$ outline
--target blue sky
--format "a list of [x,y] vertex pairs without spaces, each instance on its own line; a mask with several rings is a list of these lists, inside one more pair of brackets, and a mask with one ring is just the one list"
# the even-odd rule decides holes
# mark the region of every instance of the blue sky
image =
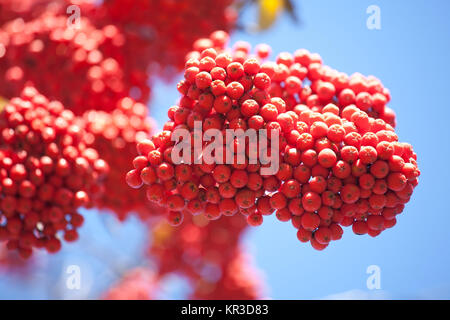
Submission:
[[[397,225],[374,239],[367,236],[356,236],[349,230],[345,230],[343,239],[332,243],[326,250],[319,252],[297,241],[294,228],[288,223],[278,222],[274,216],[266,219],[261,227],[253,228],[245,237],[245,245],[253,255],[257,266],[264,272],[268,289],[267,296],[278,299],[355,298],[387,298],[398,299],[421,298],[450,299],[449,248],[450,244],[448,194],[446,189],[450,176],[447,166],[450,153],[448,144],[450,112],[447,103],[449,64],[447,59],[450,48],[450,2],[443,0],[424,1],[306,0],[300,0],[297,9],[302,24],[296,25],[287,17],[283,17],[268,31],[257,34],[238,32],[233,34],[232,41],[246,40],[254,45],[265,42],[271,45],[275,53],[303,48],[320,53],[326,65],[348,73],[358,72],[378,76],[391,91],[392,99],[390,105],[397,113],[398,124],[397,131],[401,140],[413,144],[422,174],[411,201],[398,219]],[[82,230],[82,242],[65,247],[60,254],[50,257],[40,255],[40,262],[33,266],[36,275],[28,278],[0,273],[0,298],[95,297],[125,269],[140,264],[142,260],[141,249],[146,237],[144,229],[135,218],[120,225],[106,215],[88,211],[86,225]],[[90,275],[85,280],[90,292],[64,295],[58,291],[64,278],[64,265],[79,264],[85,267]],[[153,115],[160,123],[165,120],[167,108],[175,102],[177,95],[174,83],[169,84],[157,83],[153,91],[155,96],[151,106]],[[379,266],[381,274],[381,290],[367,290],[367,268],[370,264]],[[381,30],[368,30],[366,8],[376,4],[381,10]],[[172,278],[162,296],[170,298],[182,297],[183,284]],[[252,12],[248,12],[243,18],[250,22],[254,17]],[[110,261],[119,261],[119,267],[110,268]]]

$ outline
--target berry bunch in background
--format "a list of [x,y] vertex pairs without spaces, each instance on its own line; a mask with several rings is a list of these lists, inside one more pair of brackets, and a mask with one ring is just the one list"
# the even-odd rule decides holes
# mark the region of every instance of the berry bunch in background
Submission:
[[17,251],[11,250],[8,249],[5,243],[1,243],[0,246],[0,274],[4,272],[13,273],[18,273],[22,275],[28,272],[30,268],[28,268],[34,264],[28,260],[23,259]]
[[[114,212],[121,221],[131,213],[136,213],[144,220],[162,215],[166,210],[145,201],[145,191],[138,193],[132,192],[124,183],[127,164],[138,155],[134,145],[152,132],[152,122],[144,105],[135,101],[144,102],[149,101],[151,80],[150,65],[157,69],[179,67],[193,40],[217,28],[231,28],[234,19],[228,8],[232,1],[223,1],[220,5],[211,6],[204,3],[195,10],[181,2],[151,1],[151,9],[161,12],[161,20],[148,22],[144,1],[135,4],[135,23],[130,23],[130,17],[123,8],[128,5],[126,1],[108,1],[98,4],[89,0],[53,1],[41,0],[20,2],[1,0],[0,39],[0,74],[1,96],[16,101],[25,86],[27,91],[35,91],[40,99],[57,100],[73,113],[73,123],[80,128],[77,137],[82,148],[93,150],[105,159],[104,166],[112,169],[108,173],[103,172],[101,179],[94,183],[96,190],[85,190],[89,206]],[[39,230],[31,233],[39,239],[44,228],[53,252],[58,251],[61,237],[58,230],[64,229],[68,237],[77,238],[76,228],[59,221],[53,234],[49,223],[40,221],[36,226]],[[24,257],[32,253],[27,244],[17,245],[16,236],[11,236],[4,216],[2,222],[2,240],[8,240],[8,249],[19,249]],[[74,5],[80,9],[80,17],[71,24],[66,9]],[[9,196],[1,202],[9,211],[13,201]],[[5,147],[1,158],[16,160]],[[190,28],[186,28],[186,21],[197,20],[198,24]],[[181,20],[170,18],[174,12],[183,13]],[[16,129],[9,123],[5,123],[5,129]],[[25,217],[20,212],[20,220]],[[43,246],[43,240],[37,244]],[[79,221],[83,218],[77,215]]]
[[108,171],[108,166],[95,149],[90,148],[83,142],[84,134],[83,128],[77,125],[75,115],[58,101],[51,101],[41,94],[34,87],[26,87],[22,92],[20,97],[12,98],[0,114],[0,126],[1,140],[0,157],[1,200],[0,217],[1,221],[0,239],[7,242],[8,248],[18,250],[22,256],[27,257],[31,255],[33,248],[44,248],[51,253],[60,250],[61,242],[58,235],[62,233],[65,241],[75,241],[78,237],[77,229],[83,224],[83,218],[78,212],[78,208],[92,205],[92,199],[103,191],[98,187]]
[[164,221],[151,228],[152,239],[148,254],[155,259],[157,274],[159,281],[172,274],[181,275],[187,279],[192,289],[188,296],[192,299],[255,299],[262,298],[264,289],[262,277],[252,265],[250,259],[243,253],[241,241],[248,227],[244,217],[239,215],[215,221],[211,221],[200,215],[196,216],[186,215],[186,221],[176,230]]
[[202,279],[198,281],[193,292],[190,297],[191,299],[202,300],[224,300],[228,299],[235,300],[254,300],[263,298],[264,291],[263,282],[263,278],[259,270],[255,269],[251,263],[250,257],[242,252],[237,251],[231,259],[226,263],[221,271],[221,276],[217,281],[213,281],[206,279]]
[[10,98],[19,94],[24,85],[31,84],[48,97],[60,101],[77,115],[81,115],[85,110],[96,109],[110,111],[114,109],[117,101],[133,92],[139,92],[137,98],[144,102],[148,100],[150,91],[147,82],[147,74],[141,75],[142,71],[129,68],[123,71],[125,60],[121,49],[126,45],[125,39],[113,25],[106,26],[101,29],[97,29],[88,18],[80,17],[80,29],[67,27],[67,16],[50,11],[46,11],[36,19],[26,22],[19,18],[5,24],[0,30],[0,44],[4,49],[0,54],[0,81],[3,96]]
[[107,18],[105,20],[120,26],[124,33],[136,39],[145,39],[152,45],[146,58],[156,64],[156,70],[163,71],[166,76],[173,78],[173,68],[179,70],[183,68],[185,54],[189,52],[194,41],[218,29],[231,30],[236,24],[237,13],[232,6],[234,0],[218,0],[213,3],[208,0],[187,0],[181,1],[171,0],[167,1],[149,0],[105,0],[102,6],[105,12],[99,14]]
[[171,273],[180,273],[191,279],[197,280],[201,275],[207,266],[212,266],[216,269],[222,269],[222,267],[231,261],[240,244],[240,241],[248,225],[242,216],[235,216],[228,219],[222,219],[215,221],[210,221],[203,216],[194,216],[186,215],[186,221],[177,229],[175,229],[163,221],[151,229],[152,233],[152,241],[149,250],[150,256],[154,257],[158,266],[158,273],[160,277]]
[[20,1],[14,0],[0,0],[0,26],[7,22],[15,19],[20,18],[27,21],[40,14],[46,10],[48,5],[54,1],[50,0],[24,0]]
[[[145,185],[148,200],[168,209],[167,219],[174,225],[180,225],[186,212],[195,215],[202,214],[210,220],[242,213],[250,225],[257,226],[263,222],[263,217],[275,213],[280,221],[292,221],[300,241],[310,242],[315,249],[322,250],[332,241],[342,238],[342,226],[352,226],[354,233],[375,236],[396,224],[396,215],[402,212],[418,182],[417,156],[409,144],[399,142],[394,130],[395,117],[386,104],[390,99],[389,93],[376,78],[355,74],[350,77],[323,65],[320,56],[301,49],[292,54],[282,52],[275,61],[260,61],[268,57],[271,48],[266,45],[259,45],[252,57],[249,43],[237,42],[232,49],[225,48],[229,34],[217,30],[207,39],[200,39],[194,43],[194,51],[187,55],[184,78],[177,86],[182,96],[177,105],[169,108],[167,121],[162,132],[154,135],[152,139],[136,144],[139,155],[133,163],[135,168],[127,173],[127,183],[135,189]],[[233,155],[244,143],[245,163],[238,163],[236,157],[228,164],[219,156],[220,163],[195,162],[196,154],[205,154],[211,142],[202,140],[198,151],[195,142],[190,144],[187,161],[175,162],[173,157],[180,130],[188,131],[189,135],[181,139],[195,140],[209,129],[219,130],[223,136],[221,150],[232,149]],[[274,174],[263,174],[266,165],[258,161],[251,163],[250,150],[256,147],[245,145],[246,140],[234,137],[232,141],[226,141],[225,132],[229,130],[265,129],[268,137],[274,131],[279,132],[278,149],[272,156],[279,157],[279,170]],[[203,125],[201,133],[194,131],[196,121]],[[270,150],[275,141],[269,141],[265,151]]]
[[152,300],[157,290],[157,283],[154,274],[149,270],[145,268],[136,268],[125,273],[121,280],[116,284],[110,288],[103,294],[103,299],[108,300]]
[[144,220],[149,216],[154,216],[161,213],[160,209],[145,201],[146,197],[145,192],[134,192],[124,183],[128,165],[137,155],[135,144],[150,135],[154,125],[148,116],[147,107],[141,103],[136,102],[128,97],[119,100],[115,109],[110,113],[103,111],[91,110],[84,113],[80,123],[84,126],[87,133],[84,139],[87,145],[97,150],[110,167],[109,173],[103,183],[104,191],[101,196],[95,198],[95,207],[112,211],[120,220],[124,220],[130,213],[136,213]]

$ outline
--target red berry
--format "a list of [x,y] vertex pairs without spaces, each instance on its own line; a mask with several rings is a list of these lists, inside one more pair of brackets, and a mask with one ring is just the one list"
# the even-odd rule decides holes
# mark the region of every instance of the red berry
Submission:
[[313,212],[319,209],[321,205],[321,198],[317,193],[313,192],[308,192],[302,196],[302,203],[303,207],[306,211]]
[[313,231],[319,226],[320,222],[320,218],[317,214],[309,212],[307,212],[302,215],[301,223],[303,228],[308,231]]

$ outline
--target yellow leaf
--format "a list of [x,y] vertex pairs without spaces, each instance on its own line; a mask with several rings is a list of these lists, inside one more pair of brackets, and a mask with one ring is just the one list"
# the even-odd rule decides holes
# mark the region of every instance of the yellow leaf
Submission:
[[160,247],[164,246],[167,241],[172,235],[173,230],[174,230],[168,223],[164,221],[165,222],[161,222],[154,228],[153,233],[153,245],[156,247]]
[[7,104],[8,102],[9,101],[4,98],[0,96],[0,113]]
[[279,14],[283,10],[284,4],[284,0],[259,0],[259,29],[264,30],[268,29],[276,20]]

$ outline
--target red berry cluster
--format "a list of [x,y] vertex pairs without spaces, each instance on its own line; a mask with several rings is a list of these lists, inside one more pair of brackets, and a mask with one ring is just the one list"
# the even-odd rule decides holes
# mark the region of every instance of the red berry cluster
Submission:
[[145,191],[137,192],[133,192],[124,182],[128,165],[137,155],[135,144],[149,135],[152,130],[153,125],[148,117],[147,107],[141,103],[136,102],[132,99],[127,97],[120,100],[117,104],[116,108],[110,113],[102,111],[91,110],[84,113],[82,124],[84,124],[87,133],[84,139],[87,145],[97,150],[102,157],[108,164],[110,168],[109,172],[103,183],[104,191],[101,196],[95,199],[95,206],[101,209],[108,209],[115,213],[120,220],[124,220],[130,213],[137,213],[140,217],[145,218],[149,215],[154,216],[162,211],[156,207],[145,201],[146,197]]
[[[262,224],[263,216],[275,212],[280,221],[292,220],[301,241],[310,242],[317,249],[324,249],[331,240],[338,240],[343,235],[340,225],[351,226],[357,234],[369,233],[372,237],[395,224],[395,215],[400,213],[411,195],[420,173],[417,167],[416,156],[409,144],[399,143],[392,125],[386,122],[383,118],[394,124],[394,117],[385,117],[389,112],[385,104],[389,101],[389,93],[375,77],[346,76],[322,65],[321,57],[300,49],[293,54],[281,53],[275,62],[259,62],[271,51],[266,45],[257,47],[256,56],[251,56],[249,43],[237,42],[232,50],[224,49],[229,35],[217,30],[208,40],[202,39],[196,42],[195,51],[188,55],[183,79],[177,86],[182,96],[177,106],[168,109],[169,121],[165,124],[162,132],[136,145],[140,156],[133,163],[135,168],[127,174],[127,183],[135,189],[145,184],[149,200],[169,209],[168,218],[173,225],[181,224],[185,210],[195,215],[202,213],[211,220],[240,213],[245,215],[249,224],[255,226]],[[270,132],[276,131],[280,134],[279,145],[280,167],[276,175],[265,175],[260,172],[265,165],[249,163],[249,148],[245,149],[246,163],[220,164],[198,164],[174,163],[172,156],[176,131],[182,129],[188,130],[193,141],[196,137],[193,129],[195,121],[202,121],[204,131],[211,129],[266,129]],[[230,145],[236,147],[244,142],[236,138],[231,142],[224,141],[224,150]],[[203,142],[202,151],[207,149],[209,142]],[[192,147],[190,157],[196,153]],[[308,79],[312,85],[304,85]]]
[[76,124],[76,118],[70,110],[66,110],[60,102],[50,101],[33,87],[26,87],[19,98],[12,98],[0,114],[0,241],[7,241],[8,249],[16,249],[24,257],[30,256],[33,248],[44,248],[51,252],[57,252],[61,246],[61,235],[67,242],[78,239],[77,228],[83,224],[83,218],[78,212],[78,207],[91,205],[90,196],[101,193],[98,186],[108,170],[107,164],[100,158],[97,151],[87,147],[83,140],[84,130]]
[[158,274],[161,276],[171,273],[178,272],[183,274],[192,279],[196,279],[200,277],[199,273],[206,265],[213,265],[220,268],[231,260],[239,244],[240,239],[247,227],[245,220],[242,216],[237,215],[228,219],[222,219],[215,221],[210,221],[203,216],[196,216],[186,215],[186,221],[176,230],[172,228],[164,221],[163,221],[151,229],[153,239],[149,251],[149,255],[155,259],[158,267]]
[[119,282],[109,289],[103,296],[103,300],[150,300],[154,299],[154,295],[156,290],[156,280],[154,275],[149,269],[143,268],[137,268],[127,272]]
[[[320,112],[324,106],[330,103],[337,105],[341,110],[345,107],[353,104],[373,118],[380,118],[395,128],[395,112],[386,105],[390,100],[390,91],[384,87],[380,80],[373,76],[366,77],[358,72],[350,76],[345,73],[333,69],[323,64],[321,56],[316,53],[311,53],[305,49],[299,49],[292,54],[284,51],[278,55],[275,61],[266,61],[259,65],[254,63],[253,59],[247,62],[246,75],[250,75],[256,71],[250,70],[251,66],[267,76],[260,75],[255,80],[267,82],[259,85],[263,87],[267,86],[271,97],[279,97],[283,99],[286,105],[286,110],[292,110],[297,104],[306,104],[312,111]],[[227,39],[223,32],[213,33],[210,38],[196,40],[194,44],[194,50],[187,55],[187,59],[201,60],[202,56],[202,51],[213,48],[219,51],[223,51],[223,41]],[[248,57],[251,48],[248,43],[240,41],[234,45],[233,61],[243,64]],[[268,59],[272,49],[264,43],[256,47],[256,61]],[[186,68],[194,66],[188,60]],[[222,35],[218,39],[217,34]]]
[[240,245],[241,238],[248,226],[244,218],[240,215],[214,221],[210,221],[201,215],[196,216],[186,215],[186,220],[176,231],[163,221],[152,229],[152,242],[148,252],[155,261],[159,278],[172,273],[177,273],[186,277],[193,289],[191,299],[256,299],[261,297],[260,277],[241,252]]
[[25,23],[22,19],[16,19],[5,24],[0,30],[0,83],[2,89],[2,95],[8,98],[18,95],[25,84],[31,83],[41,92],[50,98],[60,101],[77,115],[81,115],[85,110],[98,109],[109,111],[113,110],[117,101],[122,98],[132,94],[142,101],[148,100],[150,90],[147,81],[147,72],[139,68],[128,67],[125,55],[126,40],[116,27],[108,25],[98,30],[84,15],[80,19],[80,28],[68,28],[67,23],[68,19],[67,15],[49,10],[35,19]]
[[[162,68],[173,67],[182,69],[185,55],[191,48],[193,41],[218,29],[229,30],[234,26],[237,14],[232,7],[234,0],[217,0],[213,3],[208,0],[187,0],[181,1],[171,0],[167,1],[149,0],[107,0],[101,5],[104,12],[102,13],[106,20],[119,26],[123,29],[127,36],[134,36],[142,42],[146,42],[151,45],[147,58]],[[173,78],[173,71],[168,70],[168,74]]]
[[8,249],[5,243],[0,243],[0,273],[5,272],[10,273],[12,272],[21,274],[26,274],[29,270],[33,263],[30,262],[30,260],[25,260],[21,257],[17,251],[12,251]]
[[52,2],[52,0],[23,0],[19,1],[15,0],[0,0],[0,26],[7,22],[15,19],[20,18],[27,21],[40,14],[46,9],[48,4]]
[[284,157],[287,164],[284,171],[286,175],[279,190],[270,197],[269,202],[271,209],[277,209],[277,218],[282,221],[290,221],[298,229],[297,238],[303,242],[311,241],[312,246],[319,250],[324,249],[331,240],[339,240],[344,232],[340,226],[352,226],[355,234],[368,234],[374,237],[386,229],[395,226],[396,216],[402,212],[418,183],[419,170],[417,166],[417,157],[410,144],[398,142],[398,138],[392,127],[381,119],[373,119],[354,105],[347,106],[341,111],[333,103],[322,108],[322,113],[312,111],[307,106],[299,105],[295,109],[297,117],[294,132],[299,135],[294,143],[289,143],[285,150]]

